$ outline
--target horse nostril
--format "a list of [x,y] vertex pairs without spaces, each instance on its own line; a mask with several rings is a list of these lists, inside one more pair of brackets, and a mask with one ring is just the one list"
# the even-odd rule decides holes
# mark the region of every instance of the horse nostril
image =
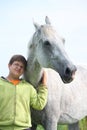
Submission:
[[69,67],[69,65],[65,70],[64,76],[62,78],[64,83],[70,83],[75,77],[75,73],[77,70],[76,66]]
[[67,67],[65,71],[65,75],[66,77],[70,77],[70,78],[74,75],[75,75],[76,70],[77,70],[76,66],[74,66],[71,68]]
[[67,76],[71,75],[71,71],[69,67],[67,69],[66,67],[65,74]]

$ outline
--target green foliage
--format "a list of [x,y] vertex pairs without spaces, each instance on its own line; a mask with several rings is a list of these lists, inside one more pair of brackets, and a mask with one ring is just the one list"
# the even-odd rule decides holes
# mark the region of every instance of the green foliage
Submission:
[[87,117],[83,119],[79,122],[80,128],[80,130],[87,130]]
[[67,127],[67,125],[58,125],[58,130],[68,130]]
[[38,125],[36,130],[44,130],[44,128],[40,125]]

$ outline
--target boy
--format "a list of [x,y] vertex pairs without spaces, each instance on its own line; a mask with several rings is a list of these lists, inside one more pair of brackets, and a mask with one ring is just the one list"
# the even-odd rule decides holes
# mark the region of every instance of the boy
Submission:
[[27,64],[27,62],[25,58],[21,55],[14,55],[10,60],[8,65],[9,71],[9,73],[7,77],[1,77],[0,80],[0,130],[30,130],[31,124],[31,119],[30,106],[34,108],[34,109],[41,110],[44,108],[47,102],[47,93],[48,93],[46,85],[46,75],[44,71],[42,82],[38,88],[38,93],[36,90],[31,84],[22,79],[20,79],[20,76],[23,75],[24,72],[26,68]]

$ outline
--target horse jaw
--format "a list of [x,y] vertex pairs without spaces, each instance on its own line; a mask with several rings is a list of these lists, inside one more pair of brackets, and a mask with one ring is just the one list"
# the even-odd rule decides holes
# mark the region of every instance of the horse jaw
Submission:
[[27,63],[27,67],[25,72],[24,75],[25,79],[29,82],[35,87],[37,87],[42,77],[43,69],[37,61],[37,60],[34,59],[33,61],[33,58],[30,58]]

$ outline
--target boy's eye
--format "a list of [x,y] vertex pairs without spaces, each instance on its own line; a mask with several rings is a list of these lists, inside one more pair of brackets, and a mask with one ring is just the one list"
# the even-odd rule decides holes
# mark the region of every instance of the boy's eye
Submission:
[[19,63],[13,63],[14,66],[19,67],[22,69],[25,68],[23,66],[18,64]]

